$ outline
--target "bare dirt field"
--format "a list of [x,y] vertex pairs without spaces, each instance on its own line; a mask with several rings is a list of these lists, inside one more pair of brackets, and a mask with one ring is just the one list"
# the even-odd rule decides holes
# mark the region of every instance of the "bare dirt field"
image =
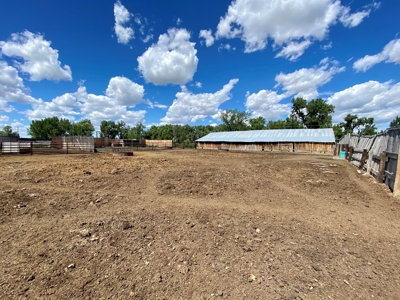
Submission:
[[356,168],[345,161],[326,156],[273,153],[241,153],[193,150],[174,150],[154,152],[141,152],[132,157],[114,157],[110,154],[34,156],[0,156],[0,299],[296,299],[400,299],[400,200],[392,197],[386,186],[375,183],[371,177],[358,173]]

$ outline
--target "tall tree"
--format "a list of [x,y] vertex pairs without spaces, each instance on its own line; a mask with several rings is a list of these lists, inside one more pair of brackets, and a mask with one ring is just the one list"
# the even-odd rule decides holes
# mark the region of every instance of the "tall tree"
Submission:
[[359,120],[358,115],[355,115],[349,114],[345,117],[344,118],[344,122],[342,122],[339,124],[342,129],[343,129],[344,133],[345,134],[349,133],[353,133],[355,129],[361,125]]
[[85,119],[78,122],[72,123],[71,126],[69,133],[69,135],[74,136],[92,136],[94,129],[95,131],[94,127],[89,119]]
[[266,126],[267,129],[299,129],[304,128],[304,126],[302,122],[293,116],[290,116],[283,120],[272,121],[268,121],[267,125]]
[[12,130],[12,127],[8,125],[5,125],[1,131],[0,129],[0,136],[19,136],[18,132]]
[[127,126],[125,122],[122,120],[121,120],[116,123],[116,127],[118,131],[118,133],[117,135],[119,139],[128,139],[129,126]]
[[112,121],[102,120],[100,125],[101,137],[107,137],[113,139],[114,139],[118,136],[119,132],[119,130],[117,126],[114,121]]
[[250,115],[248,112],[244,111],[240,111],[236,109],[232,110],[226,110],[222,112],[221,117],[225,131],[236,131],[247,130],[248,128],[247,124],[246,124],[249,119]]
[[33,138],[45,138],[49,139],[55,136],[63,136],[67,135],[71,127],[71,122],[67,119],[60,119],[57,117],[52,117],[39,120],[33,120],[28,130],[28,134]]
[[344,135],[350,133],[354,133],[360,135],[374,135],[378,132],[376,126],[374,123],[374,118],[370,117],[371,118],[365,117],[358,117],[358,115],[349,114],[344,117],[344,122],[340,122],[339,124],[333,126],[334,134],[335,132],[335,137],[337,141],[341,139]]
[[334,126],[333,124],[333,129],[335,137],[336,142],[339,142],[341,138],[345,135],[344,131],[340,125],[341,124],[335,124]]
[[264,117],[260,116],[256,118],[251,118],[249,119],[250,127],[251,130],[260,130],[265,129],[265,127],[266,119]]
[[299,97],[292,99],[292,116],[298,119],[307,128],[328,128],[332,127],[332,115],[334,112],[334,106],[325,102],[322,98],[314,99],[308,102],[303,98]]
[[398,116],[397,116],[391,121],[390,126],[390,128],[393,128],[400,127],[400,117]]
[[358,119],[359,124],[358,129],[358,135],[373,135],[377,134],[377,128],[375,124],[374,123],[374,119],[373,117],[367,118],[368,117],[363,117]]
[[134,139],[141,140],[144,136],[144,129],[146,128],[143,124],[142,122],[138,122],[134,127],[130,128],[129,129],[128,134],[128,138],[130,139]]

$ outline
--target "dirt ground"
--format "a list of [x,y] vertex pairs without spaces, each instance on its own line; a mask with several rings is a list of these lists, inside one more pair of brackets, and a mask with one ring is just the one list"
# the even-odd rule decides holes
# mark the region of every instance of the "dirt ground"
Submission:
[[110,154],[72,155],[36,155],[0,156],[0,299],[295,299],[400,299],[400,200],[392,197],[386,186],[376,183],[371,177],[358,173],[356,168],[345,161],[326,156],[274,153],[242,153],[194,150],[174,150],[154,152],[141,152],[132,157],[114,157]]

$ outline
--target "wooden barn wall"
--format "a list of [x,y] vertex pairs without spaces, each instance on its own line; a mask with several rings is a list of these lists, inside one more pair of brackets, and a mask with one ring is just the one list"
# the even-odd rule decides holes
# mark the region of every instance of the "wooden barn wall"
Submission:
[[144,144],[147,146],[154,147],[164,148],[165,147],[171,148],[172,146],[172,140],[144,140]]
[[282,143],[223,143],[219,142],[215,143],[209,142],[196,142],[196,149],[215,150],[252,151],[273,151],[302,152],[325,153],[333,153],[333,144],[327,143],[311,143],[307,142],[297,143],[290,142]]

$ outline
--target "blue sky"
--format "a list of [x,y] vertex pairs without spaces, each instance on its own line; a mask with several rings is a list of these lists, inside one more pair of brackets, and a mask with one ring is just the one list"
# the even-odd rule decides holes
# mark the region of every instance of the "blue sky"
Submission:
[[321,97],[335,106],[334,123],[340,122],[346,114],[351,113],[374,118],[379,128],[383,130],[400,111],[400,24],[399,20],[400,0],[369,1],[359,0],[245,0],[191,1],[175,0],[117,1],[73,0],[65,1],[43,0],[14,0],[3,3],[0,12],[0,126],[10,125],[24,137],[31,120],[54,116],[67,118],[74,122],[88,117],[98,129],[101,120],[123,120],[130,126],[142,121],[147,126],[163,124],[220,124],[219,115],[225,109],[248,110],[254,117],[263,116],[268,120],[284,119],[290,112],[292,97],[301,96],[309,100]]

